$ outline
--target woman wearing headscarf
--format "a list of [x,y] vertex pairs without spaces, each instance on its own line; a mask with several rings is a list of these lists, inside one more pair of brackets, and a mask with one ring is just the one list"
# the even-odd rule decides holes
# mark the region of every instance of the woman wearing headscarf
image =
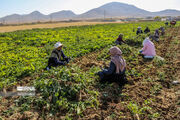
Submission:
[[111,60],[110,65],[108,69],[104,69],[103,71],[99,72],[98,71],[98,75],[100,76],[101,81],[116,82],[120,83],[121,84],[125,83],[126,81],[125,71],[126,69],[126,62],[123,58],[122,56],[122,52],[117,46],[113,46],[115,47],[110,48],[109,52],[111,56]]
[[154,38],[156,42],[159,42],[159,29],[156,29],[154,33]]
[[156,55],[154,43],[152,42],[151,41],[149,37],[146,37],[144,41],[143,42],[143,46],[142,50],[138,51],[143,55],[144,58],[154,58],[155,54]]
[[147,26],[145,30],[144,31],[145,34],[149,33],[150,31],[149,27]]
[[138,27],[136,33],[138,35],[143,33],[143,30],[142,32],[141,27]]
[[164,36],[165,32],[165,28],[162,26],[158,29],[161,31],[161,35]]
[[59,42],[57,42],[54,46],[54,48],[52,52],[50,58],[49,56],[48,65],[46,68],[46,70],[48,70],[52,67],[55,67],[67,64],[67,62],[68,64],[70,59],[66,56],[65,55],[62,49],[63,46],[64,45]]
[[117,44],[122,45],[120,44],[125,43],[125,41],[123,41],[123,35],[124,34],[120,33],[116,41],[114,42]]

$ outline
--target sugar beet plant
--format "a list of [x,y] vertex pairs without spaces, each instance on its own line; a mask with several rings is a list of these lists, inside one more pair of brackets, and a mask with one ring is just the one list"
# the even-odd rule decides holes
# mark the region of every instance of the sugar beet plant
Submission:
[[36,104],[37,109],[40,109],[46,111],[51,111],[51,114],[55,114],[56,112],[63,111],[61,112],[66,111],[64,115],[68,114],[69,115],[73,114],[71,113],[76,113],[76,115],[81,115],[83,111],[87,108],[91,107],[95,107],[99,104],[97,100],[97,98],[98,92],[96,92],[88,88],[88,84],[91,84],[92,80],[93,79],[89,76],[84,75],[90,73],[86,73],[82,72],[78,66],[73,66],[73,68],[62,67],[41,73],[41,76],[37,78],[34,82],[34,86],[35,86],[38,92],[36,93],[37,95],[36,97],[32,97],[31,99],[32,103]]

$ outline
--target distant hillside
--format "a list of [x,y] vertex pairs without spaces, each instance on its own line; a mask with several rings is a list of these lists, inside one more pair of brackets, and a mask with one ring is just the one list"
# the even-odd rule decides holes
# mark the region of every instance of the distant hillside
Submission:
[[111,2],[113,3],[109,3],[97,8],[91,10],[85,13],[78,16],[80,18],[94,18],[111,17],[132,17],[132,16],[136,17],[140,17],[147,16],[151,15],[151,12],[145,11],[147,10],[140,9],[132,5],[122,3],[118,2]]
[[76,16],[76,14],[75,14],[71,11],[62,11],[54,13],[47,15],[45,15],[39,12],[39,11],[35,11],[31,13],[30,14],[22,15],[15,14],[4,17],[0,19],[0,22],[4,23],[3,22],[11,24],[9,23],[22,23],[37,22],[42,21],[40,22],[45,22],[53,20],[53,21],[64,20],[72,18]]
[[157,12],[152,13],[156,16],[180,16],[180,11],[176,10],[168,9],[166,10],[161,11]]
[[49,17],[45,15],[44,15],[38,11],[35,11],[31,13],[26,15],[22,15],[20,19],[20,22],[30,22],[43,21],[47,21],[45,20],[49,19]]
[[19,23],[20,19],[21,19],[21,15],[15,14],[11,14],[13,15],[9,15],[2,18],[0,18],[0,22],[3,23]]
[[53,20],[58,21],[56,20],[69,19],[73,18],[78,15],[76,15],[76,14],[71,11],[68,10],[68,11],[63,10],[63,11],[53,13],[48,16]]
[[57,21],[73,19],[89,19],[100,18],[104,18],[125,17],[135,17],[160,16],[180,16],[180,11],[176,10],[169,9],[157,12],[152,12],[141,9],[136,7],[136,6],[118,2],[112,2],[107,4],[106,4],[97,8],[92,9],[82,14],[78,15],[69,10],[65,10],[49,14],[50,15],[45,15],[39,12],[40,11],[35,11],[29,14],[24,15],[20,15],[16,14],[11,15],[1,18],[0,21],[2,23],[22,23],[35,22],[42,21],[40,22],[49,21]]

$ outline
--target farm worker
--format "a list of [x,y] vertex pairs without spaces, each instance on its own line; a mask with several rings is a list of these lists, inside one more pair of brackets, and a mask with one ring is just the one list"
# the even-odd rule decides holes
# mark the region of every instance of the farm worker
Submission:
[[165,33],[165,28],[161,26],[159,29],[160,31],[161,29],[161,35],[163,36]]
[[117,44],[121,45],[121,44],[126,42],[124,41],[123,41],[122,37],[123,39],[123,34],[121,33],[115,42]]
[[146,33],[146,34],[150,32],[150,31],[149,27],[146,27],[145,31],[144,29],[144,33]]
[[111,58],[110,67],[108,69],[104,69],[103,71],[97,73],[97,75],[99,75],[101,83],[102,82],[116,82],[120,84],[121,85],[127,82],[125,73],[126,67],[126,62],[123,58],[122,56],[122,52],[117,46],[113,46],[115,47],[110,48],[109,52],[111,56]]
[[143,55],[144,58],[148,58],[153,59],[156,54],[155,49],[154,43],[152,42],[151,41],[149,37],[146,37],[144,41],[143,42],[143,46],[142,50],[138,51]]
[[142,32],[141,27],[138,27],[136,33],[137,35],[143,33],[143,30]]
[[175,26],[176,24],[176,20],[174,20],[170,22],[171,26]]
[[156,29],[154,35],[155,42],[156,40],[158,43],[159,39],[159,31],[160,30]]
[[172,20],[171,23],[176,23],[176,20]]
[[62,44],[59,42],[57,42],[54,46],[54,50],[52,52],[50,57],[48,61],[48,65],[47,70],[51,68],[51,66],[56,67],[61,65],[65,65],[67,62],[68,64],[70,59],[67,57],[65,55],[62,50],[63,44]]
[[167,27],[169,23],[167,22],[165,22],[165,24]]

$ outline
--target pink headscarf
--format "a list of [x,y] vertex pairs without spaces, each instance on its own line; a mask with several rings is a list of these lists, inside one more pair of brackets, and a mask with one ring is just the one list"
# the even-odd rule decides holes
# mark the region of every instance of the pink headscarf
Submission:
[[116,73],[120,73],[120,70],[122,72],[125,68],[126,67],[126,63],[124,59],[123,59],[121,55],[122,55],[122,51],[116,46],[115,46],[111,48],[110,47],[111,60],[116,66]]

